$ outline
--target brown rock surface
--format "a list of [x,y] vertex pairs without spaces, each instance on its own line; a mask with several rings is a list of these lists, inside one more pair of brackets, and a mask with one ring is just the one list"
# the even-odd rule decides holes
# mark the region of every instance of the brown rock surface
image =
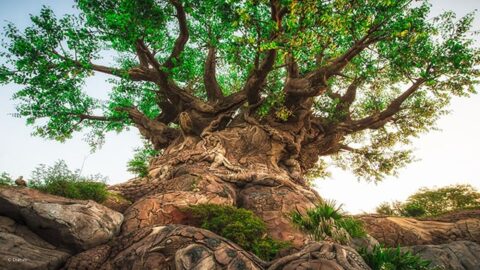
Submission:
[[480,243],[480,219],[476,219],[470,218],[453,222],[443,222],[437,221],[419,220],[411,218],[395,217],[386,217],[371,215],[369,216],[362,216],[358,218],[364,222],[367,232],[381,243],[390,247],[395,247],[399,245],[404,246],[435,244],[442,244],[460,240],[465,240]]
[[267,269],[270,270],[295,270],[300,269],[339,270],[370,270],[370,266],[366,265],[361,256],[352,248],[329,242],[322,242],[318,243],[316,242],[306,246],[300,251],[273,261]]
[[182,210],[189,205],[203,204],[205,203],[234,205],[234,199],[226,193],[225,196],[221,196],[215,193],[205,193],[186,191],[177,191],[168,193],[146,196],[127,209],[125,213],[125,220],[122,226],[122,234],[134,231],[135,230],[152,225],[181,224],[187,224],[188,215]]
[[312,194],[311,198],[285,187],[251,186],[241,191],[239,195],[240,203],[241,207],[251,210],[263,220],[266,224],[269,235],[275,239],[287,241],[292,241],[293,245],[297,247],[303,246],[308,238],[301,232],[292,226],[289,215],[292,211],[297,210],[303,212],[307,209],[313,207],[316,197]]
[[469,270],[478,270],[480,267],[480,245],[476,243],[468,241],[457,241],[446,244],[438,245],[423,245],[401,248],[404,250],[409,250],[427,260],[432,262],[431,267],[439,267],[440,269]]
[[126,209],[132,205],[132,202],[122,197],[121,195],[114,191],[109,191],[109,193],[105,201],[104,200],[101,204],[111,209],[120,213],[124,213]]
[[431,217],[419,218],[421,220],[439,221],[446,222],[455,222],[460,220],[471,219],[480,219],[480,209],[476,209],[472,210],[463,210],[446,213],[435,217]]
[[42,239],[31,231],[26,227],[17,223],[13,220],[7,217],[0,216],[0,269],[9,270],[28,270],[32,269],[43,270],[52,270],[57,269],[63,265],[70,255],[67,251],[58,249]]
[[203,229],[181,225],[167,225],[169,226],[146,227],[120,237],[109,243],[79,254],[69,260],[64,269],[84,270],[103,269],[109,270],[118,269],[138,270],[161,269],[191,270],[222,269],[242,269],[246,270],[255,269],[264,269],[265,262],[243,250],[235,244],[228,240]]
[[0,214],[26,224],[27,227],[41,237],[55,246],[67,248],[73,251],[85,250],[106,242],[112,238],[119,230],[124,217],[121,214],[92,201],[73,200],[65,198],[42,193],[33,189],[23,188],[0,187]]

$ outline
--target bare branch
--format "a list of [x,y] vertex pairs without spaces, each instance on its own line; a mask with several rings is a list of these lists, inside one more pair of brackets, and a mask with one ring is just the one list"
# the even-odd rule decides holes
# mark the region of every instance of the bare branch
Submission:
[[113,121],[114,119],[104,116],[99,116],[83,114],[79,114],[75,116],[77,116],[79,117],[81,121],[86,119],[87,120],[104,121]]
[[132,68],[127,70],[109,67],[92,63],[89,63],[89,67],[79,61],[70,58],[60,54],[54,50],[53,53],[57,56],[66,61],[74,63],[77,67],[82,68],[90,68],[95,71],[115,76],[120,77],[127,75],[131,80],[136,81],[153,81],[150,75],[144,71],[140,69],[136,68]]

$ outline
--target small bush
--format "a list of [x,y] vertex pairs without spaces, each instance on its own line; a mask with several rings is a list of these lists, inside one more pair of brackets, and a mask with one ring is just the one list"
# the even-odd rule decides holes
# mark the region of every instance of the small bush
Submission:
[[13,180],[8,173],[4,172],[3,171],[0,175],[0,186],[2,185],[6,185],[8,186],[13,185],[14,181]]
[[361,238],[366,236],[366,232],[365,230],[362,222],[352,217],[345,217],[337,221],[337,223],[340,227],[345,229],[349,234],[352,238]]
[[325,201],[306,211],[306,215],[297,211],[292,213],[291,218],[293,224],[308,235],[312,240],[319,241],[328,239],[336,241],[343,244],[350,242],[351,238],[364,237],[366,233],[361,222],[351,217],[346,217],[340,206],[337,206],[334,201]]
[[51,194],[73,199],[92,200],[99,202],[106,200],[108,193],[105,182],[105,177],[98,175],[84,177],[80,176],[79,171],[72,172],[63,160],[60,160],[50,167],[43,165],[38,166],[32,173],[31,181],[29,183],[29,187]]
[[363,258],[366,264],[370,266],[374,270],[422,270],[435,269],[430,267],[431,262],[423,259],[409,251],[403,252],[401,251],[400,247],[394,248],[386,248],[379,246],[375,246],[371,252],[369,252],[365,249],[361,249],[359,253]]
[[289,247],[290,243],[278,241],[272,239],[266,235],[266,228],[264,222],[250,211],[243,209],[225,205],[205,204],[191,206],[186,209],[198,223],[197,225],[213,232],[234,242],[246,250],[251,252],[265,260],[272,260],[280,250]]
[[418,203],[414,202],[412,202],[404,204],[402,211],[402,215],[404,216],[411,217],[420,217],[425,215],[426,213],[426,211],[424,207]]

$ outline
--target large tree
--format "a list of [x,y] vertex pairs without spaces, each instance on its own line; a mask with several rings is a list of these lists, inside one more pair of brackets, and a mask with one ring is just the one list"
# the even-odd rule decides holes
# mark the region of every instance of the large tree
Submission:
[[[76,131],[91,129],[91,138],[102,138],[106,132],[135,127],[160,153],[150,164],[149,176],[114,188],[133,201],[150,194],[183,191],[218,194],[232,199],[237,205],[251,209],[264,218],[272,231],[291,228],[284,214],[294,209],[311,206],[319,197],[308,185],[304,175],[324,173],[325,160],[350,169],[363,178],[379,180],[412,160],[410,151],[406,146],[411,138],[431,129],[440,115],[444,114],[451,97],[470,95],[478,81],[480,55],[471,37],[470,28],[474,14],[457,19],[451,11],[430,19],[428,1],[394,0],[269,0],[76,0],[77,14],[58,18],[47,6],[31,18],[33,25],[21,30],[10,24],[5,28],[4,63],[0,68],[0,82],[26,85],[15,94],[18,114],[33,126],[35,135],[58,140],[68,139]],[[88,95],[84,89],[86,78],[102,73],[108,75],[111,88],[97,90],[108,92],[109,100],[99,100]],[[274,237],[293,239],[290,235],[274,232]]]

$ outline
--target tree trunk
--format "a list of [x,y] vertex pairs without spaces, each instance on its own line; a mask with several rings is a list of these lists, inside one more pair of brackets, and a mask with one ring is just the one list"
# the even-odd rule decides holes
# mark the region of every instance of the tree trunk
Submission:
[[162,155],[151,161],[149,175],[145,178],[138,178],[111,188],[135,203],[125,213],[125,219],[122,234],[145,226],[172,223],[184,223],[180,213],[168,209],[203,202],[229,204],[251,210],[264,220],[271,236],[276,239],[290,241],[296,246],[301,246],[305,240],[305,236],[291,225],[289,214],[295,210],[303,211],[307,208],[312,207],[320,198],[316,192],[306,185],[302,179],[300,162],[294,159],[299,157],[298,152],[288,140],[289,133],[271,129],[258,125],[243,123],[239,125],[232,125],[220,131],[206,131],[200,136],[190,134],[186,128],[182,127],[184,136],[167,148]]

